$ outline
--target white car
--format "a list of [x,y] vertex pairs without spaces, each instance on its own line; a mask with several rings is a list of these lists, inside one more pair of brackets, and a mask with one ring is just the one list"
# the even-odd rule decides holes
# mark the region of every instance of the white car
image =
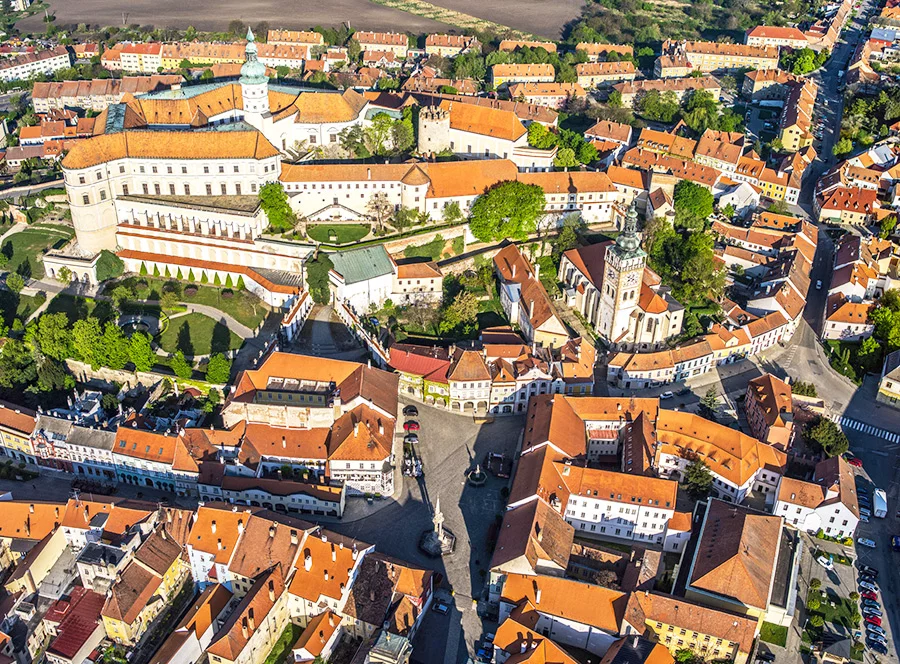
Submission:
[[816,288],[817,290],[821,290],[822,286],[822,282],[821,280],[817,280],[816,284]]
[[876,548],[876,544],[873,540],[866,538],[857,538],[857,544],[870,548]]
[[670,399],[674,397],[674,393],[671,391],[666,391],[661,394],[660,394],[659,398],[662,400]]
[[816,558],[816,562],[822,566],[828,571],[832,571],[834,568],[833,562],[828,558],[823,555],[821,555]]

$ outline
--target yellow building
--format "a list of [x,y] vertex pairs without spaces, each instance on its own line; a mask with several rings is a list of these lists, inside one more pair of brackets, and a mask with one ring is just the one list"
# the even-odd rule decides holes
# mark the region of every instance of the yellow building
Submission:
[[626,604],[621,631],[622,635],[636,634],[646,636],[662,644],[674,655],[678,650],[689,649],[706,660],[730,660],[737,664],[746,664],[758,629],[757,621],[746,617],[702,606],[674,596],[652,593],[631,593]]
[[239,43],[214,43],[192,42],[180,42],[163,44],[161,53],[162,67],[166,69],[178,69],[184,60],[190,61],[192,65],[210,65],[232,63],[243,63],[245,59],[245,44]]
[[554,82],[556,73],[552,64],[496,64],[491,67],[491,80],[494,87],[498,88],[504,84],[521,83],[531,83]]
[[35,426],[36,413],[29,409],[20,407],[0,400],[0,439],[1,453],[20,461],[35,463],[35,459],[31,443],[31,439]]
[[151,623],[168,604],[179,588],[189,570],[181,555],[181,546],[161,529],[153,532],[135,552],[134,558],[112,587],[101,614],[107,636],[117,644],[135,645]]
[[778,68],[779,55],[778,48],[774,46],[751,46],[740,44],[728,44],[716,42],[692,41],[679,42],[667,41],[663,43],[662,53],[675,57],[680,56],[685,57],[693,69],[703,72],[709,72],[742,69],[762,70]]

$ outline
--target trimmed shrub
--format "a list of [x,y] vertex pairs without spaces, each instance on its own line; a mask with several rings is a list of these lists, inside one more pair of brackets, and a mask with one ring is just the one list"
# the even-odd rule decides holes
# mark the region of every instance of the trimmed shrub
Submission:
[[233,283],[232,278],[230,274],[228,274],[227,276],[226,274],[225,285],[226,287],[231,288],[233,287]]
[[198,293],[198,289],[195,285],[190,285],[184,289],[184,296],[188,297],[192,297]]
[[144,276],[148,275],[148,270],[146,264],[142,260],[139,272],[140,276]]
[[245,285],[242,274],[241,276],[240,274],[237,281],[236,288],[240,290],[244,290],[246,288]]
[[214,276],[214,282],[213,280],[214,285],[219,286],[223,285],[222,284],[218,272],[216,272]]
[[230,289],[226,289],[222,291],[222,297],[228,299],[232,298],[234,296],[234,292]]
[[208,282],[208,277],[206,271],[203,271],[201,275],[201,284],[207,284]]
[[196,281],[194,274],[192,269],[189,269],[188,278],[188,280],[192,282]]

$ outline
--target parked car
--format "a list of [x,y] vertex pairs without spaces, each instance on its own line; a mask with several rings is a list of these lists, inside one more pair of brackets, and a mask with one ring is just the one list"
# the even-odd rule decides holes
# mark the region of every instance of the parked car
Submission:
[[877,588],[871,583],[867,581],[859,581],[858,583],[860,594],[864,591],[876,592]]
[[859,510],[860,515],[863,516],[867,517],[871,517],[871,511],[868,509],[864,507],[860,507]]
[[665,400],[670,399],[674,397],[674,393],[671,391],[666,391],[661,394],[659,398],[662,400]]
[[859,537],[861,538],[857,538],[857,544],[873,549],[876,548],[876,543],[872,540],[867,538],[863,538]]
[[871,639],[866,639],[866,645],[869,649],[879,653],[883,655],[887,655],[888,651],[885,645],[876,641],[872,641]]
[[404,439],[405,442],[409,444],[418,444],[419,440],[417,435],[415,434],[407,434]]
[[419,431],[420,429],[418,422],[414,421],[406,421],[403,426],[404,430],[408,432],[413,431]]
[[864,615],[865,622],[872,625],[881,626],[882,624],[881,617],[874,615]]
[[774,653],[770,652],[757,652],[757,658],[765,662],[772,662],[776,659]]
[[450,605],[444,601],[438,600],[432,604],[432,610],[442,615],[447,615],[450,610]]
[[870,624],[866,626],[866,632],[870,632],[884,636],[885,632],[883,628],[879,626]]
[[407,405],[403,410],[403,414],[407,416],[411,416],[415,417],[419,415],[418,414],[417,407],[413,405]]
[[871,591],[867,590],[860,593],[861,598],[873,600],[877,600],[877,595],[876,591]]
[[884,635],[879,634],[872,632],[874,633],[867,633],[867,638],[880,643],[886,644],[886,639]]
[[892,546],[892,550],[895,551],[900,551],[900,536],[894,535],[891,540]]
[[862,521],[864,523],[869,523],[870,521],[869,517],[863,514],[860,514],[860,521]]
[[862,462],[859,458],[855,457],[854,457],[847,461],[850,465],[861,468],[863,467],[863,463]]
[[866,599],[865,600],[861,600],[861,604],[864,609],[881,609],[880,605],[877,601]]
[[865,618],[875,617],[879,619],[879,622],[875,624],[881,624],[880,620],[883,616],[881,609],[871,608],[864,608],[862,612]]
[[[822,281],[817,279],[816,284],[816,288],[817,290],[821,290],[822,286]],[[817,138],[821,138],[821,133],[817,133],[816,136]]]
[[830,571],[834,569],[834,565],[832,561],[828,558],[823,555],[821,555],[816,558],[816,562],[825,568],[825,569]]
[[873,585],[877,583],[877,580],[875,576],[861,571],[858,575],[858,581],[865,581],[873,584]]

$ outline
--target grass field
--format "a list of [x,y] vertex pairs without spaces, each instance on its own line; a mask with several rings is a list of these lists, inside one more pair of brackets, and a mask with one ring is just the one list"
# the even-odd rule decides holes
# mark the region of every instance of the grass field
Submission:
[[[250,292],[233,288],[231,297],[224,297],[225,288],[182,281],[182,285],[185,289],[192,285],[199,290],[195,295],[184,294],[181,301],[211,306],[231,316],[244,325],[254,329],[263,321],[270,311],[267,305]],[[118,282],[132,289],[137,299],[158,300],[164,285],[169,279],[143,276],[139,277],[128,277]],[[112,290],[108,288],[107,295]],[[143,288],[140,284],[146,284]]]
[[337,244],[343,244],[360,241],[368,235],[371,227],[367,224],[320,224],[318,225],[312,225],[307,228],[307,232],[310,238],[320,243]]
[[21,274],[26,277],[37,278],[42,278],[45,273],[41,258],[47,250],[61,247],[67,243],[75,233],[72,227],[51,224],[37,223],[22,231],[9,236],[4,242],[1,250],[8,259],[7,269]]
[[285,630],[280,637],[272,649],[264,664],[283,664],[291,653],[294,645],[298,640],[303,631],[299,626],[289,623]]
[[787,627],[774,624],[773,623],[763,622],[760,633],[760,640],[783,647],[785,646],[787,638]]
[[239,348],[242,344],[242,339],[232,332],[223,324],[196,312],[170,320],[166,329],[159,335],[158,340],[160,347],[167,352],[172,353],[180,349],[185,355],[206,355]]

